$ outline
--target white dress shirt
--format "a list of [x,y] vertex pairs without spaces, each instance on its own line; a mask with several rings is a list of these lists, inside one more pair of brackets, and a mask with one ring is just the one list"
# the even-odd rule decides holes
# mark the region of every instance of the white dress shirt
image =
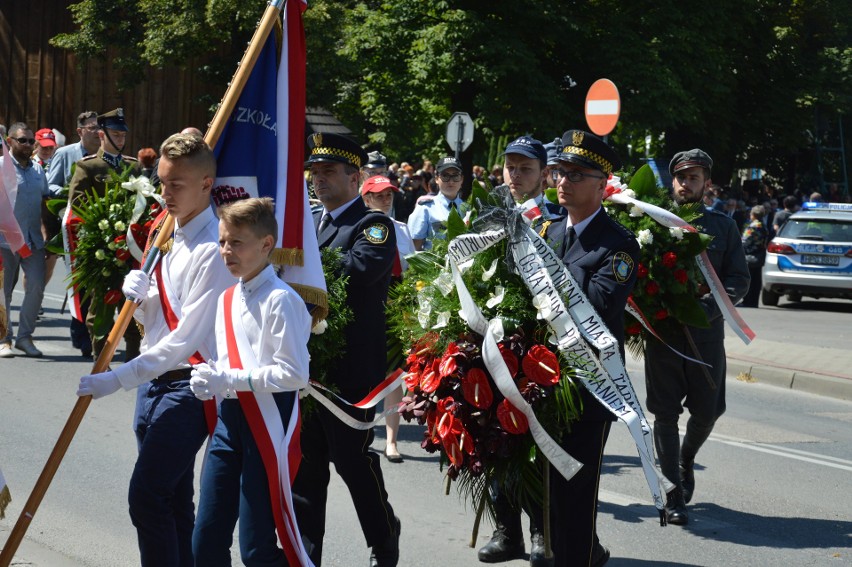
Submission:
[[[251,369],[251,385],[255,392],[273,393],[297,390],[305,387],[308,383],[310,358],[307,345],[311,329],[312,319],[303,300],[291,287],[277,276],[272,265],[268,266],[248,282],[241,279],[235,291],[240,307],[239,313],[246,336],[258,363],[257,367]],[[223,295],[219,298],[216,321],[216,340],[220,355],[215,368],[220,371],[231,369],[227,357],[227,339],[224,320]],[[226,398],[233,398],[236,394],[232,388],[223,393]]]
[[178,226],[174,233],[174,242],[169,252],[161,258],[164,287],[167,291],[172,309],[180,321],[173,331],[169,329],[160,301],[156,275],[152,276],[148,294],[135,313],[136,318],[145,326],[140,356],[114,369],[123,387],[129,390],[171,370],[190,367],[188,360],[197,350],[206,361],[215,360],[217,352],[214,329],[216,298],[226,289],[237,282],[230,274],[218,252],[218,220],[209,206],[184,226]]

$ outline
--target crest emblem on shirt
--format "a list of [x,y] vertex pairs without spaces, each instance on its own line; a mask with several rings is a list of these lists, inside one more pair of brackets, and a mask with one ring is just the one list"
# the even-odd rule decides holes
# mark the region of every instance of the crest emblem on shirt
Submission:
[[619,252],[614,256],[612,265],[614,276],[619,283],[625,283],[631,276],[634,266],[634,261],[626,252]]
[[375,244],[382,244],[387,240],[389,232],[388,227],[382,224],[376,223],[365,229],[364,233],[368,241]]

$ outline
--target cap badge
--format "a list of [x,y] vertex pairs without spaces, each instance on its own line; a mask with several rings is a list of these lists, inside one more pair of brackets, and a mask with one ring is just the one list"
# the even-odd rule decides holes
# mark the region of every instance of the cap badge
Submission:
[[124,117],[124,115],[123,108],[120,107],[116,109],[116,116],[123,119]]
[[320,133],[314,133],[312,136],[313,142],[315,147],[319,147],[322,146],[322,134]]
[[582,144],[584,137],[584,132],[580,131],[576,131],[572,133],[572,141],[573,145],[578,146]]

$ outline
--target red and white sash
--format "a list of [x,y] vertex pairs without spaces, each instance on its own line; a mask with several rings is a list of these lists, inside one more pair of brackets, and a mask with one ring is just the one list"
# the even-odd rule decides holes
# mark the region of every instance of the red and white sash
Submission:
[[[66,261],[71,271],[74,271],[74,256],[77,245],[76,225],[80,223],[81,219],[74,213],[70,204],[65,210],[61,224],[61,228],[63,239],[63,244]],[[76,284],[72,284],[68,290],[70,310],[71,315],[80,322],[84,322],[81,311],[81,303],[80,294]]]
[[[303,545],[293,506],[291,486],[296,475],[301,457],[300,438],[301,427],[298,394],[293,392],[294,400],[292,412],[285,424],[272,393],[250,392],[239,391],[237,396],[261,456],[266,472],[277,533],[289,565],[314,566]],[[226,290],[221,299],[222,303],[218,312],[223,318],[227,347],[226,357],[220,360],[233,369],[255,369],[259,364],[243,326],[240,314],[240,295],[235,293],[236,285]]]

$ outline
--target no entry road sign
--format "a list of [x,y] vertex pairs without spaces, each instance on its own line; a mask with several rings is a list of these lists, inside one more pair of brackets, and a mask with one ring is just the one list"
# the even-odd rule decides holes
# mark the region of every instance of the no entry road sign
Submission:
[[616,85],[608,79],[598,79],[590,88],[586,96],[585,109],[585,115],[590,131],[599,136],[606,136],[616,127],[620,114],[620,97]]

